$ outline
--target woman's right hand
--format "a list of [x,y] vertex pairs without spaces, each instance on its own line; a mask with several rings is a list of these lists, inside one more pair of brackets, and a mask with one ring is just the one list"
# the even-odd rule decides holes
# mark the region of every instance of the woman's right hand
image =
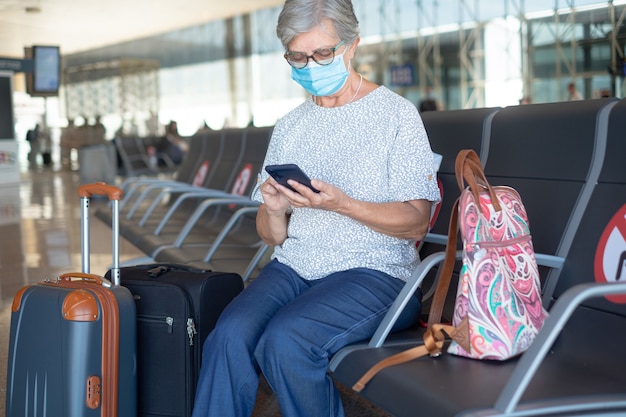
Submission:
[[260,189],[268,214],[276,215],[277,214],[284,215],[290,207],[290,203],[285,196],[281,193],[277,187],[281,187],[271,176],[261,185]]

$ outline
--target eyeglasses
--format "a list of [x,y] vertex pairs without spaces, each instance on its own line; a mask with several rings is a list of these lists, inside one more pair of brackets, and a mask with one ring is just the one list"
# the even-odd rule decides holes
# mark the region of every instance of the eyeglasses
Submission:
[[302,52],[289,51],[284,54],[284,57],[291,66],[297,69],[305,68],[308,64],[310,58],[311,59],[318,64],[323,66],[331,64],[334,60],[336,50],[340,48],[345,42],[343,40],[334,47],[330,48],[323,48],[315,50],[310,56]]

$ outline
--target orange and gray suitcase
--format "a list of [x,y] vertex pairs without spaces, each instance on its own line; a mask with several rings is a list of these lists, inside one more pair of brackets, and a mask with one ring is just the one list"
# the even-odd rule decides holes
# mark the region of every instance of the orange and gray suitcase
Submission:
[[[128,289],[119,285],[119,201],[123,194],[118,188],[102,183],[83,185],[79,189],[82,206],[82,273],[66,273],[59,277],[22,288],[14,297],[12,308],[7,376],[6,417],[29,417],[40,416],[63,417],[116,417],[137,416],[136,327],[136,315],[133,297]],[[89,272],[89,203],[92,195],[107,195],[113,202],[113,272],[111,281]]]

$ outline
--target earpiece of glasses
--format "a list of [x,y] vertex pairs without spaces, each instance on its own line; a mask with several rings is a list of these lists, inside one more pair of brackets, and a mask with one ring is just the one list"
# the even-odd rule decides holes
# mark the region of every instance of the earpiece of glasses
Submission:
[[308,65],[309,59],[313,59],[313,61],[322,66],[331,64],[334,60],[336,50],[340,48],[345,43],[343,40],[334,47],[330,48],[323,48],[315,50],[312,55],[307,55],[303,52],[289,51],[284,54],[284,57],[291,66],[298,69],[304,68]]

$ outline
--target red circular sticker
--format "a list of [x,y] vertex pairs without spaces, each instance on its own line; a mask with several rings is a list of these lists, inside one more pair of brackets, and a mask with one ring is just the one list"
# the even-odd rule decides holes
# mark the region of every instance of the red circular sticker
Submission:
[[[600,238],[595,256],[594,267],[594,272],[595,280],[600,283],[609,282],[626,281],[626,205],[623,205],[618,211],[610,220]],[[626,295],[621,295],[617,296],[606,296],[610,301],[618,303],[626,303]]]
[[[242,196],[246,191],[251,179],[253,174],[252,172],[253,168],[252,164],[246,164],[240,172],[232,188],[231,193],[235,195]],[[230,204],[228,208],[233,209],[237,206],[234,204]]]
[[253,170],[252,164],[246,164],[240,172],[232,188],[231,193],[237,195],[241,196],[245,193],[249,183],[252,176],[252,168]]
[[196,173],[192,182],[192,185],[195,186],[199,187],[203,186],[203,184],[209,171],[210,163],[209,161],[205,160]]

